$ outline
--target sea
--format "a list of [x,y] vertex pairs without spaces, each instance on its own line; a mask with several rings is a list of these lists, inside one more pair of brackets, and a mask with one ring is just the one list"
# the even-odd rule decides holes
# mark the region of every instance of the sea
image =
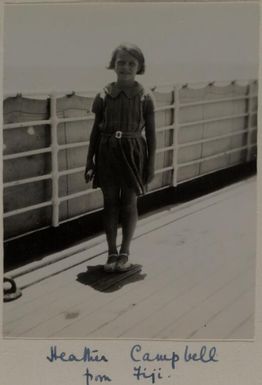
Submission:
[[[91,94],[91,95],[108,83],[115,80],[115,72],[102,67],[69,67],[65,66],[61,67],[14,67],[4,67],[4,87],[3,92],[5,97],[18,94],[24,94],[24,95],[56,92],[61,93],[81,92]],[[172,86],[175,84],[187,84],[193,87],[201,87],[210,82],[215,82],[222,85],[232,81],[245,82],[252,79],[257,79],[258,75],[258,64],[252,61],[247,64],[221,62],[200,63],[186,63],[178,62],[164,66],[159,67],[155,66],[148,66],[144,75],[137,76],[137,80],[148,87]]]

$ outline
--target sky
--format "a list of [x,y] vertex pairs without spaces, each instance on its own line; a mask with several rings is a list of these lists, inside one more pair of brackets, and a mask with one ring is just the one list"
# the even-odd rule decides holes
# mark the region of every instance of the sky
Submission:
[[50,4],[6,5],[4,23],[4,93],[32,91],[37,92],[45,90],[85,90],[102,87],[104,83],[114,79],[114,72],[106,69],[113,49],[121,42],[131,42],[139,45],[146,57],[146,73],[143,77],[143,82],[149,84],[213,81],[256,78],[258,69],[258,58],[259,6],[255,3],[227,3],[169,4],[144,3],[86,4]]

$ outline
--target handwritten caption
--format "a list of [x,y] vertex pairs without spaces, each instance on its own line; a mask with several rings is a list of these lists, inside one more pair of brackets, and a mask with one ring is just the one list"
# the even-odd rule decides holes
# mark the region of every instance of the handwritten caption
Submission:
[[[178,368],[179,362],[205,364],[218,362],[217,354],[217,350],[215,346],[211,347],[204,345],[197,349],[193,349],[186,345],[182,354],[174,351],[168,353],[162,352],[153,353],[144,350],[142,344],[136,344],[131,347],[127,354],[126,368],[131,368],[130,375],[137,382],[151,384],[161,383],[161,380],[171,378],[174,371]],[[50,351],[46,358],[50,363],[60,362],[67,363],[84,363],[93,364],[99,368],[91,371],[88,366],[83,373],[84,381],[83,385],[91,385],[97,383],[106,383],[114,381],[107,373],[102,373],[100,366],[104,364],[110,365],[110,359],[109,355],[103,354],[97,349],[92,349],[88,347],[84,347],[82,352],[78,355],[71,352],[70,353],[59,351],[57,346],[55,345],[50,347]]]

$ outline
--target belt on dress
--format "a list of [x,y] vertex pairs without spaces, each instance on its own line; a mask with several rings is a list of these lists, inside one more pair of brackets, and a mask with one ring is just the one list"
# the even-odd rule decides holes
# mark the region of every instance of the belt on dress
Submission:
[[121,139],[122,137],[129,138],[136,138],[141,137],[141,132],[124,131],[116,130],[118,131],[110,132],[101,131],[101,135],[105,137],[114,137],[118,139]]

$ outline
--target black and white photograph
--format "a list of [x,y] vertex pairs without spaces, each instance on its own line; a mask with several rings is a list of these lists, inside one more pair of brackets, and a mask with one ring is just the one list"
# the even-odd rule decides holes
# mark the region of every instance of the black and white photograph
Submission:
[[215,3],[103,3],[6,4],[4,8],[3,67],[3,228],[4,271],[3,278],[3,337],[31,339],[126,339],[167,340],[255,340],[256,233],[256,214],[259,6],[256,2]]

